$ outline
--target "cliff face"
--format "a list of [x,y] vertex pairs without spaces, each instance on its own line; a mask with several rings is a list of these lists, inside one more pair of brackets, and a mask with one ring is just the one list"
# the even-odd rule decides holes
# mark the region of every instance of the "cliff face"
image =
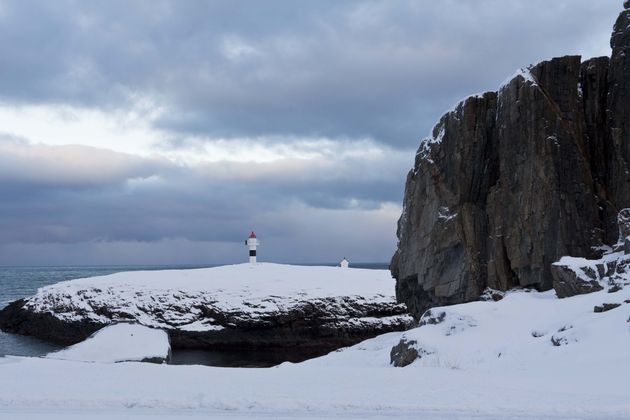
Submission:
[[486,287],[502,290],[524,285],[546,291],[552,287],[551,264],[564,255],[597,257],[597,247],[615,242],[618,236],[616,220],[618,210],[630,205],[630,30],[630,2],[626,0],[624,9],[617,21],[611,41],[613,57],[601,57],[582,62],[578,55],[556,58],[519,71],[497,91],[467,98],[441,118],[430,137],[421,142],[413,169],[408,174],[402,214],[398,224],[398,248],[389,267],[396,280],[396,296],[418,318],[428,307],[476,300]]

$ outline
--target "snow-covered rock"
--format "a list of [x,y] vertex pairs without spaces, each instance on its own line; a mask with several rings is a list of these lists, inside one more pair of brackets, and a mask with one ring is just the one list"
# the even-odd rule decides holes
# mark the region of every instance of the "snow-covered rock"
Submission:
[[558,297],[562,298],[576,295],[595,292],[604,289],[610,293],[617,292],[625,286],[630,285],[630,256],[622,251],[605,254],[602,258],[594,260],[572,257],[564,257],[552,265],[553,285]]
[[262,263],[257,265],[243,264],[191,270],[176,270],[118,273],[107,276],[67,281],[39,289],[36,295],[21,301],[16,301],[0,312],[0,326],[5,330],[68,343],[81,341],[99,328],[117,322],[135,322],[145,326],[167,330],[173,347],[207,348],[300,346],[327,351],[358,342],[385,332],[404,330],[412,324],[412,318],[406,314],[406,308],[395,301],[393,280],[388,270],[342,269],[335,267],[311,267]]
[[59,351],[48,354],[46,358],[89,362],[112,363],[132,361],[160,363],[167,362],[170,357],[170,349],[169,338],[165,331],[146,327],[138,324],[118,323],[101,329],[84,341]]
[[617,223],[619,234],[618,242],[612,247],[603,247],[604,254],[600,259],[590,259],[566,256],[551,265],[551,272],[553,279],[553,287],[558,297],[562,298],[599,291],[605,288],[611,293],[618,291],[624,286],[630,284],[630,209],[626,208],[618,212]]

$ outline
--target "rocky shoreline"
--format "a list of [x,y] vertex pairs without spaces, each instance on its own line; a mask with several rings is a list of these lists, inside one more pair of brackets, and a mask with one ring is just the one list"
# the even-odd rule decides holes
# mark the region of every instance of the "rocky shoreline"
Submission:
[[[0,329],[7,332],[31,336],[65,345],[78,343],[105,326],[119,322],[133,322],[167,331],[173,349],[236,350],[290,348],[313,354],[322,354],[384,333],[408,329],[414,322],[404,306],[395,302],[393,283],[385,270],[343,270],[330,267],[297,267],[266,264],[256,268],[262,277],[270,276],[269,291],[263,294],[252,288],[251,280],[242,280],[246,265],[209,269],[166,272],[124,273],[99,278],[70,281],[40,289],[35,296],[13,302],[0,311]],[[315,278],[307,278],[304,285],[292,276],[303,277],[308,270],[315,271]],[[344,293],[335,282],[349,282],[343,287],[358,289],[353,293]],[[364,276],[367,287],[361,295],[361,280]],[[220,277],[218,285],[212,282],[215,273]],[[198,284],[200,279],[205,281],[205,289]],[[183,274],[194,277],[189,283]],[[265,288],[264,280],[258,280],[261,288]],[[174,287],[164,287],[167,282]]]

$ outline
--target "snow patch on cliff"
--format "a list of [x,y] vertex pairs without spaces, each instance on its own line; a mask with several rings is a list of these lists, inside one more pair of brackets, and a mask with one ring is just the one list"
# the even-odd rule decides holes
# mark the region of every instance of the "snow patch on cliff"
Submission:
[[499,91],[505,88],[515,79],[520,77],[520,78],[524,79],[524,82],[537,86],[537,83],[529,68],[520,68],[512,75],[503,81],[499,87]]

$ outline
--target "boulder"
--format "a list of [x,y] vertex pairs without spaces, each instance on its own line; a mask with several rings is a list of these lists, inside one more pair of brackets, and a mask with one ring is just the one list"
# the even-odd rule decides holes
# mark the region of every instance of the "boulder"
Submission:
[[607,312],[608,311],[616,308],[621,306],[621,304],[619,303],[602,303],[604,304],[594,306],[594,312],[597,313]]
[[582,273],[584,272],[580,269],[565,265],[554,264],[551,271],[554,279],[553,284],[554,289],[558,298],[564,298],[582,294],[586,294],[602,290],[603,288],[597,280],[580,276],[578,270]]
[[502,300],[505,296],[505,292],[503,291],[498,290],[490,288],[486,288],[481,295],[479,299],[479,300],[488,302],[492,301],[496,302]]
[[436,325],[441,323],[445,320],[446,316],[446,312],[443,311],[427,310],[420,319],[418,326],[420,327],[426,325]]
[[[558,297],[562,298],[599,291],[607,286],[609,293],[614,293],[623,289],[630,281],[630,257],[625,249],[614,247],[619,251],[607,253],[597,260],[589,260],[582,258],[564,257],[550,266],[553,279],[553,286]],[[617,245],[630,243],[630,209],[624,209],[619,212],[617,219],[618,223],[619,240]]]
[[415,346],[418,344],[415,340],[407,341],[404,337],[400,342],[391,349],[390,356],[390,364],[396,367],[403,367],[407,366],[422,357],[420,353]]

